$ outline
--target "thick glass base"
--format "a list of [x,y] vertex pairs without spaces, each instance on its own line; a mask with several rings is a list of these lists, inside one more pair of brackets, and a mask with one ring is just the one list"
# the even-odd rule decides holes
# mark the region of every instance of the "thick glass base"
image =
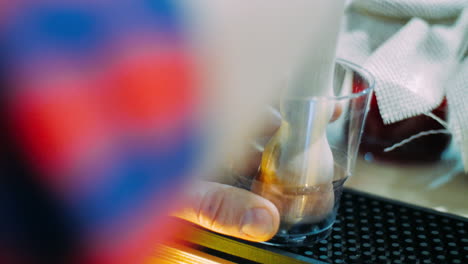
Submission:
[[286,231],[282,230],[274,237],[268,241],[263,243],[268,245],[286,247],[292,247],[309,246],[315,244],[321,240],[326,239],[332,232],[333,221],[328,228],[319,230],[315,230],[309,233],[301,234],[290,234]]
[[320,222],[312,223],[301,223],[293,225],[281,224],[278,233],[270,240],[263,243],[268,245],[286,247],[292,247],[309,246],[314,244],[321,240],[326,239],[331,234],[333,225],[336,219],[336,215],[339,207],[341,195],[343,189],[343,185],[347,178],[344,179],[333,182],[334,192],[335,198],[333,210],[322,220]]

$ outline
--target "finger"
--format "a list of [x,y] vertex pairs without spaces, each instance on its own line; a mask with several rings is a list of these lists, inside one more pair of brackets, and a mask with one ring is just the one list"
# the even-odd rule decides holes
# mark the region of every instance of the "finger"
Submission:
[[262,156],[263,150],[264,152],[264,147],[281,125],[281,115],[278,110],[271,106],[267,106],[262,116],[262,121],[253,137],[247,140],[246,144],[248,144],[241,156],[233,157],[231,159],[231,163],[233,172],[237,175],[245,176],[246,177],[250,177],[257,172]]
[[[281,114],[277,108],[268,105],[266,113],[264,115],[264,120],[265,120],[262,128],[257,135],[257,137],[263,138],[267,138],[273,136],[276,131],[277,131],[281,124],[282,118]],[[335,105],[333,114],[331,119],[330,122],[334,122],[335,121],[341,116],[343,109],[343,108],[340,103],[336,103]]]
[[264,241],[268,240],[276,234],[279,226],[279,214],[277,208],[269,201],[248,191],[221,184],[209,182],[201,182],[192,187],[187,197],[187,201],[184,208],[175,213],[174,215],[219,233],[251,241]]
[[343,108],[340,103],[336,103],[335,105],[334,112],[333,114],[330,122],[333,122],[339,119],[343,111]]
[[238,158],[232,161],[232,172],[236,175],[249,178],[253,177],[258,170],[259,166],[261,162],[263,151],[263,146],[259,145],[257,146],[253,146],[259,143],[253,142],[251,147],[246,150],[243,154],[243,156]]
[[[270,139],[278,129],[281,124],[281,113],[275,108],[270,105],[265,113],[265,123],[263,127],[259,132],[256,139],[251,141],[251,147],[247,149],[243,156],[232,160],[232,168],[236,175],[240,175],[244,177],[252,177],[256,173],[261,162],[264,147]],[[343,108],[340,103],[336,103],[333,114],[331,118],[330,122],[333,122],[339,119],[342,114]]]
[[269,137],[273,136],[276,131],[277,131],[281,124],[282,119],[281,114],[277,109],[271,106],[268,106],[265,111],[265,112],[262,117],[263,117],[264,122],[262,123],[262,127],[258,134],[255,136],[260,137]]

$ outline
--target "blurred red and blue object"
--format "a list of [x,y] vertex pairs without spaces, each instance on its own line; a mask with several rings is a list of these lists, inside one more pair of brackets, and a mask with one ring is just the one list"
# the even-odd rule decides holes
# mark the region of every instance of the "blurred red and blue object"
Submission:
[[136,263],[155,246],[155,242],[175,230],[163,220],[168,208],[173,205],[172,195],[190,174],[202,155],[203,141],[196,115],[200,103],[193,57],[189,47],[183,17],[177,6],[170,0],[93,0],[85,1],[23,0],[0,3],[2,111],[3,133],[6,173],[3,181],[0,199],[1,218],[0,223],[0,263]]

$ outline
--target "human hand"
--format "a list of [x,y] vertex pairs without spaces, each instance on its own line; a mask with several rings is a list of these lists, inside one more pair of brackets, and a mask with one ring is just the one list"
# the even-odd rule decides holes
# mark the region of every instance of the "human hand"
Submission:
[[268,240],[276,234],[279,226],[279,213],[276,207],[268,200],[249,191],[223,184],[211,182],[199,182],[190,188],[187,195],[187,201],[182,209],[177,211],[174,215],[216,232],[227,235],[251,241],[264,241]]
[[[219,233],[243,239],[257,242],[266,241],[273,237],[278,231],[280,220],[279,212],[275,205],[270,201],[260,196],[246,190],[223,184],[213,182],[201,181],[191,186],[187,191],[185,202],[182,208],[173,214],[178,217]],[[238,172],[242,175],[252,175],[257,170],[261,160],[262,153],[260,149],[251,149],[250,153],[247,154],[247,158],[241,166],[237,166]],[[271,137],[280,125],[281,118],[279,114],[272,109],[272,114],[267,126],[262,132],[262,137]],[[337,105],[331,121],[336,120],[341,114],[342,108]]]
[[[275,235],[279,227],[280,218],[278,210],[272,202],[260,196],[246,190],[225,184],[205,181],[198,181],[189,187],[185,192],[185,198],[181,208],[172,214],[176,216],[216,232],[227,235],[247,240],[259,242],[268,240]],[[257,170],[261,161],[262,154],[261,149],[249,148],[248,153],[245,153],[243,161],[236,165],[236,174],[253,176]],[[280,114],[272,108],[267,114],[267,120],[265,125],[257,136],[262,137],[267,139],[273,135],[280,125],[281,119]]]

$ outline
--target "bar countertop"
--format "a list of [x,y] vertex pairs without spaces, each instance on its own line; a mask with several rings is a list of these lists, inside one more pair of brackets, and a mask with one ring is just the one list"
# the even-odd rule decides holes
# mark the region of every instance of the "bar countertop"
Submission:
[[440,211],[458,215],[468,217],[468,200],[466,196],[468,193],[468,176],[461,171],[449,175],[451,170],[455,169],[458,164],[454,161],[446,161],[435,164],[427,165],[403,165],[391,164],[373,161],[367,161],[361,157],[357,161],[354,175],[347,181],[346,186],[362,191],[413,204],[434,209]]

